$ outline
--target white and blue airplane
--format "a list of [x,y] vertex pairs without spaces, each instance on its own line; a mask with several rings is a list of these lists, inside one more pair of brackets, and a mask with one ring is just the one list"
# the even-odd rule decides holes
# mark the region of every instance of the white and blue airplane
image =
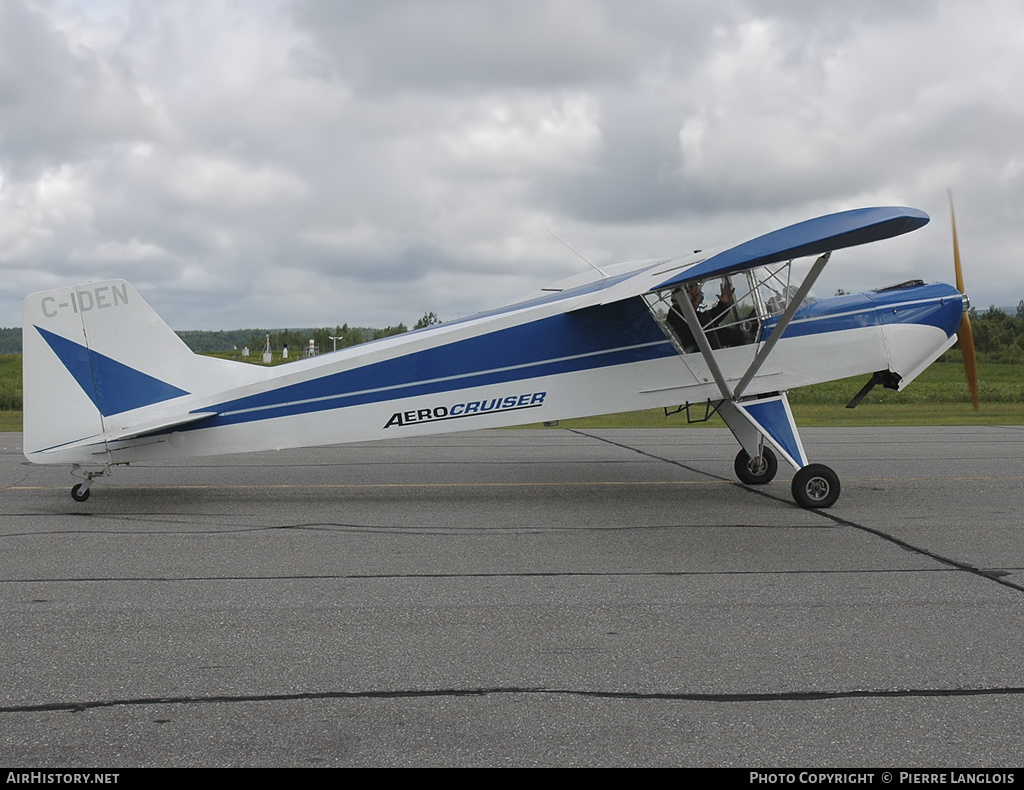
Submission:
[[[808,460],[785,393],[791,388],[863,374],[872,376],[851,407],[875,384],[902,390],[962,335],[973,356],[957,253],[957,287],[911,281],[863,294],[815,300],[809,292],[833,251],[908,233],[930,221],[922,211],[900,207],[872,207],[830,214],[784,228],[737,245],[678,257],[619,264],[572,277],[508,307],[280,366],[266,367],[194,355],[127,282],[113,279],[28,295],[23,304],[24,454],[31,463],[73,464],[75,500],[88,499],[91,482],[117,466],[136,462],[404,437],[533,423],[656,407],[685,409],[690,419],[719,414],[741,446],[733,468],[743,484],[765,484],[775,477],[780,456],[796,470],[791,490],[798,505],[813,508],[833,506],[840,493],[840,480],[831,468]],[[817,257],[799,284],[793,276],[793,260]],[[705,309],[703,293],[718,290],[716,304]]]

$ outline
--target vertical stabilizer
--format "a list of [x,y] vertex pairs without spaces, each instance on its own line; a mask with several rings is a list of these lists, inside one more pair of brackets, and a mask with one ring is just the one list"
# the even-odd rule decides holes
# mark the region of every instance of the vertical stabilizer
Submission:
[[217,386],[227,386],[262,374],[242,369],[251,367],[195,355],[125,280],[110,280],[31,294],[23,302],[24,449],[26,456],[59,450],[63,446],[159,417],[169,410],[188,414],[188,395]]

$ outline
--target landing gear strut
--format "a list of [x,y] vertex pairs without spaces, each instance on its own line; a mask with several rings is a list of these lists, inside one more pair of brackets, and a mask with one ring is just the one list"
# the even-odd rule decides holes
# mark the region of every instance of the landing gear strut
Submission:
[[84,482],[76,483],[71,490],[71,496],[77,502],[84,502],[89,498],[90,494],[91,484],[95,478],[104,476],[110,474],[110,466],[98,470],[88,471],[83,470],[78,465],[74,465],[72,471],[73,476],[82,478]]

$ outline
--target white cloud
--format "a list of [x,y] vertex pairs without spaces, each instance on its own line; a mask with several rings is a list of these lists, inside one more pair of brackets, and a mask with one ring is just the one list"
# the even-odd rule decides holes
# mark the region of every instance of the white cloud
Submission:
[[179,328],[301,324],[314,315],[349,324],[409,324],[428,309],[447,317],[493,306],[586,266],[548,235],[548,227],[597,263],[657,256],[737,240],[827,211],[877,203],[904,203],[933,212],[933,225],[909,237],[840,255],[827,272],[847,288],[872,287],[897,276],[949,279],[945,188],[955,191],[970,286],[979,304],[1024,299],[1024,267],[1020,266],[1024,176],[1024,8],[1009,0],[841,4],[566,0],[371,3],[311,0],[154,3],[129,0],[7,0],[0,13],[0,326],[18,323],[23,294],[53,284],[125,275]]
[[598,103],[591,97],[584,95],[567,96],[526,95],[522,96],[500,96],[480,101],[471,109],[467,121],[455,124],[453,130],[442,134],[442,144],[454,166],[467,167],[482,174],[510,175],[526,179],[536,172],[557,172],[585,168],[601,142]]
[[281,168],[266,164],[243,163],[219,157],[191,155],[173,163],[166,184],[168,193],[191,207],[229,212],[239,212],[265,206],[285,204],[304,197],[307,191],[305,184],[298,176]]

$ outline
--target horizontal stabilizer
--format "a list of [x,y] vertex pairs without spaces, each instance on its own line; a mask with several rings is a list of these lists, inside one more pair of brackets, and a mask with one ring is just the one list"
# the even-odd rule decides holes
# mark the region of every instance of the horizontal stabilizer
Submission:
[[183,416],[158,420],[124,429],[109,431],[45,450],[43,452],[58,452],[80,447],[84,447],[104,445],[110,442],[122,441],[168,431],[173,428],[188,425],[216,416],[217,412],[204,412],[190,414]]

